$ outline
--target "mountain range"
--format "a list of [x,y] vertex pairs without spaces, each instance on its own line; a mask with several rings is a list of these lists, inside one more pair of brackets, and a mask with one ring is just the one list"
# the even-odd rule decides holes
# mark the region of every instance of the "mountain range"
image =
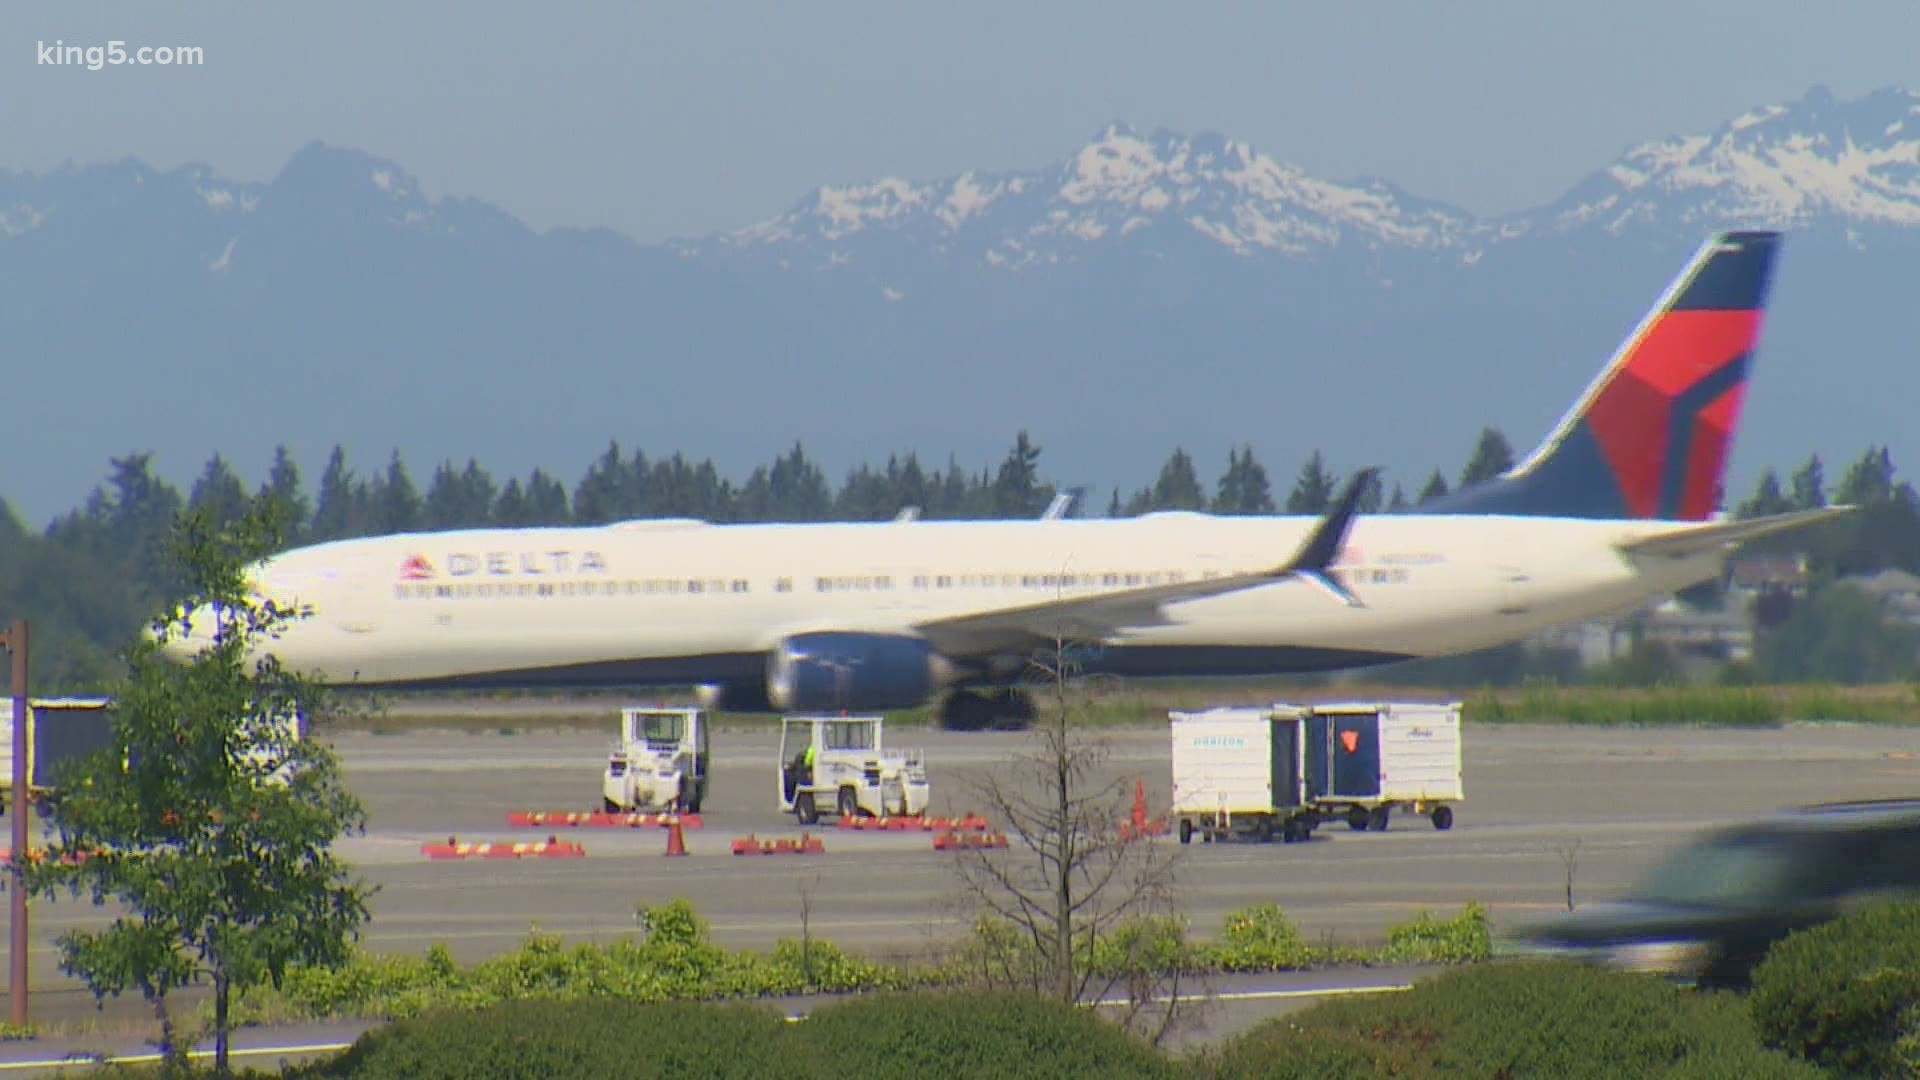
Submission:
[[0,175],[0,329],[12,358],[0,389],[16,454],[0,465],[0,493],[35,524],[81,502],[115,455],[152,449],[161,472],[186,485],[216,449],[257,480],[279,441],[289,443],[312,481],[336,441],[364,474],[400,449],[419,480],[441,459],[476,456],[499,476],[540,467],[573,478],[608,444],[707,458],[738,479],[797,440],[834,470],[911,448],[931,464],[996,462],[1022,427],[1034,433],[1050,480],[1127,489],[1148,483],[1175,444],[1215,476],[1233,444],[1252,444],[1280,487],[1315,448],[1340,468],[1379,463],[1412,488],[1435,466],[1457,470],[1482,425],[1499,425],[1522,450],[1551,425],[1706,233],[1725,227],[1779,227],[1791,232],[1735,458],[1736,486],[1815,451],[1852,457],[1871,443],[1891,446],[1897,464],[1919,456],[1920,351],[1911,296],[1920,277],[1920,95],[1892,88],[1842,102],[1818,87],[1799,100],[1752,110],[1710,132],[1669,136],[1629,148],[1546,207],[1481,218],[1375,178],[1329,181],[1230,137],[1108,126],[1063,159],[1032,170],[822,186],[773,218],[730,233],[647,246],[608,230],[531,230],[503,210],[468,198],[429,198],[401,165],[347,148],[308,144],[268,183],[238,183],[197,165],[161,172],[133,160]]

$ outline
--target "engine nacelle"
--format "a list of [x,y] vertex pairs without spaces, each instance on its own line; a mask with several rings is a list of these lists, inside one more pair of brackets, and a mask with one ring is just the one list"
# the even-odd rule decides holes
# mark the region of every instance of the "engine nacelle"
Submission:
[[770,703],[781,711],[874,710],[917,707],[952,678],[953,666],[923,639],[905,635],[819,632],[794,635],[782,641],[768,656],[767,693]]

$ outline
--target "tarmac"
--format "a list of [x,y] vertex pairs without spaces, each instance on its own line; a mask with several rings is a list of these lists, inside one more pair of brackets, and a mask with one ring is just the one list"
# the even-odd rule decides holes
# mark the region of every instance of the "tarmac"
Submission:
[[[615,718],[603,730],[334,735],[349,785],[367,805],[368,829],[339,848],[376,891],[363,943],[374,951],[418,953],[438,941],[469,962],[515,947],[535,927],[578,941],[609,941],[635,931],[635,907],[685,897],[711,924],[713,938],[725,946],[764,948],[801,932],[803,909],[810,933],[880,958],[924,956],[961,936],[973,916],[950,855],[934,851],[927,832],[849,832],[825,823],[810,830],[825,839],[825,854],[734,856],[729,848],[735,836],[796,837],[802,830],[777,808],[776,733],[764,729],[715,731],[711,785],[700,828],[686,830],[687,858],[668,858],[663,828],[509,828],[510,810],[595,810]],[[1758,730],[1469,725],[1466,729],[1465,795],[1449,832],[1404,814],[1384,834],[1324,825],[1307,844],[1163,843],[1178,852],[1178,901],[1199,937],[1216,935],[1228,911],[1268,900],[1279,904],[1311,940],[1369,945],[1423,909],[1449,916],[1470,901],[1484,904],[1498,930],[1566,908],[1569,872],[1576,904],[1615,895],[1670,848],[1705,826],[1815,801],[1920,795],[1920,733],[1899,727],[1829,724]],[[1032,735],[893,729],[887,745],[926,751],[935,814],[988,813],[980,785],[1036,749]],[[30,953],[34,1019],[84,1019],[95,1011],[90,994],[58,970],[54,938],[68,927],[105,925],[112,912],[65,899],[34,902]],[[1170,781],[1166,730],[1137,728],[1098,733],[1109,749],[1100,775],[1124,810],[1139,779],[1153,815],[1165,814]],[[550,834],[585,846],[582,858],[428,860],[423,843],[545,840]],[[109,1008],[137,1022],[137,1001]]]

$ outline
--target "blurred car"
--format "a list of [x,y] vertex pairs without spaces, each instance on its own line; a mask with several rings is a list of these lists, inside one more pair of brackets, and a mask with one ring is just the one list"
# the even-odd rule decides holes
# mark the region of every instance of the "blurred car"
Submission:
[[1772,944],[1797,930],[1814,926],[1869,904],[1920,895],[1920,798],[1813,805],[1754,822],[1716,829],[1682,846],[1652,870],[1619,901],[1594,905],[1515,931],[1506,952],[1513,955],[1568,957],[1629,971],[1651,972],[1705,985],[1742,986]]

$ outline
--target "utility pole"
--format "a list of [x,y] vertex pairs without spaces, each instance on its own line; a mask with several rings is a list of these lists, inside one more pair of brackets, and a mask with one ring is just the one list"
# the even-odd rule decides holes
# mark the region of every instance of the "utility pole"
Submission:
[[11,778],[12,854],[10,901],[9,988],[11,1023],[17,1029],[26,1027],[28,1016],[28,909],[24,875],[30,837],[28,825],[29,793],[28,631],[26,620],[15,620],[8,631],[0,635],[0,646],[11,654],[12,734],[12,774]]

